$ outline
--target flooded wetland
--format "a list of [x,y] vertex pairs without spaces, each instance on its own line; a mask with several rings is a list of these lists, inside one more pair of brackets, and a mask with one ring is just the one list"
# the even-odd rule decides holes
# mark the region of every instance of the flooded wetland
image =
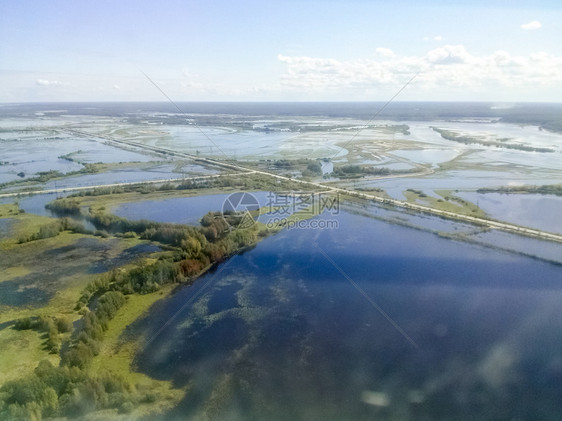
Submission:
[[[89,415],[119,419],[340,420],[556,419],[562,411],[562,323],[557,315],[562,301],[562,242],[514,230],[519,227],[562,235],[562,134],[529,123],[514,124],[483,105],[479,114],[465,115],[461,106],[446,118],[433,103],[429,119],[404,106],[369,122],[367,103],[341,113],[335,105],[213,105],[185,104],[182,115],[161,104],[129,104],[113,114],[97,105],[68,104],[46,115],[43,103],[40,114],[32,105],[4,107],[0,130],[0,190],[0,388],[7,394],[18,381],[45,375],[47,362],[77,390],[71,398],[60,390],[58,413],[73,419]],[[105,407],[84,392],[100,372],[105,376]],[[18,366],[8,355],[25,342],[29,345]],[[508,231],[485,223],[491,220],[508,224]]]

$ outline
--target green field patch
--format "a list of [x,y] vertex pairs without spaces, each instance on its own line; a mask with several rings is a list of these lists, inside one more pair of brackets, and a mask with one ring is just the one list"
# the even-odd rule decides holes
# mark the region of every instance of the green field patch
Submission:
[[4,384],[5,382],[31,374],[35,367],[37,362],[43,359],[47,359],[54,364],[58,364],[59,360],[58,355],[50,354],[44,347],[44,341],[43,334],[33,330],[20,331],[13,328],[13,324],[0,323],[0,336],[0,385]]
[[174,285],[166,285],[160,291],[150,294],[128,296],[125,304],[108,324],[108,328],[105,333],[104,340],[101,346],[99,355],[93,359],[90,369],[92,373],[102,370],[107,370],[133,384],[151,389],[160,397],[166,397],[156,405],[143,408],[141,412],[161,411],[165,408],[174,406],[185,394],[185,390],[173,388],[171,382],[156,380],[135,370],[133,366],[133,361],[135,354],[146,338],[125,338],[123,334],[128,326],[147,312],[154,303],[168,296],[175,287]]
[[[16,245],[3,251],[3,258],[0,263],[1,282],[0,287],[0,308],[21,306],[38,308],[45,306],[56,297],[59,303],[62,295],[67,295],[71,302],[78,299],[80,290],[91,280],[92,276],[112,269],[135,260],[140,256],[157,252],[159,248],[137,238],[120,239],[116,238],[101,238],[87,235],[64,232],[58,236]],[[68,304],[68,300],[62,300]]]
[[20,210],[18,205],[16,203],[12,204],[0,204],[0,218],[8,218],[13,217],[20,214]]
[[6,268],[2,271],[0,271],[0,282],[18,277],[22,277],[25,276],[30,273],[30,269],[24,266],[13,266],[15,267],[10,267]]
[[486,218],[487,214],[476,205],[472,203],[454,195],[451,191],[445,190],[439,190],[435,192],[443,198],[437,198],[430,196],[419,190],[409,189],[403,192],[403,193],[409,203],[415,203],[434,208],[435,209],[471,216],[482,218]]

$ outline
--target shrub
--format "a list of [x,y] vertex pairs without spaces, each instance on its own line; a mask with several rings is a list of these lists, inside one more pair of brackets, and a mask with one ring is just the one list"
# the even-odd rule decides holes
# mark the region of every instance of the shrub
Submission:
[[57,328],[59,332],[64,333],[71,332],[73,328],[73,323],[71,319],[67,317],[62,317],[57,319],[56,324]]
[[14,324],[14,328],[17,330],[26,330],[30,329],[34,327],[34,323],[30,317],[27,317],[16,320]]

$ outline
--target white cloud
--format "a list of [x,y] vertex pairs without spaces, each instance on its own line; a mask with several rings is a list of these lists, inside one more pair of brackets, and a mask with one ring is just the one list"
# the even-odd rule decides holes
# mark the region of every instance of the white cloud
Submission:
[[380,47],[375,50],[375,51],[377,55],[384,57],[390,57],[394,55],[394,52],[390,49],[382,47]]
[[440,64],[444,64],[465,63],[471,60],[470,56],[463,45],[447,45],[439,48],[432,50],[427,53],[426,57],[431,63]]
[[318,93],[339,91],[344,92],[355,89],[378,91],[382,88],[395,89],[408,81],[414,74],[419,74],[413,83],[419,92],[445,92],[450,88],[460,88],[462,93],[479,92],[485,94],[503,89],[511,94],[516,93],[512,89],[532,92],[539,88],[562,88],[562,57],[542,52],[534,53],[527,56],[517,56],[501,50],[487,55],[473,55],[462,45],[447,45],[431,50],[423,55],[407,56],[378,54],[373,59],[341,60],[300,56],[289,56],[279,55],[278,60],[286,65],[286,71],[281,78],[281,86],[289,90]]
[[119,90],[120,88],[120,86],[116,84],[114,84],[113,87],[114,90]]
[[37,79],[36,82],[37,85],[44,86],[49,86],[58,87],[63,85],[63,83],[59,81],[55,80]]
[[428,41],[432,41],[430,40],[437,41],[442,41],[443,39],[444,38],[440,35],[437,35],[432,37],[426,36],[423,37],[422,40],[427,42]]
[[542,27],[542,24],[538,21],[535,20],[528,23],[524,24],[521,25],[521,28],[525,30],[534,30],[538,29]]

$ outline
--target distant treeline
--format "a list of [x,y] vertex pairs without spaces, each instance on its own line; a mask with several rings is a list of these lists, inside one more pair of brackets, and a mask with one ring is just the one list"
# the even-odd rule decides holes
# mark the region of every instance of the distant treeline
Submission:
[[[220,260],[242,245],[247,245],[257,240],[257,228],[253,227],[245,230],[231,230],[226,218],[230,218],[235,222],[237,215],[224,215],[219,212],[210,212],[201,219],[201,226],[195,227],[181,224],[163,223],[147,220],[131,220],[101,211],[93,211],[83,215],[76,200],[72,198],[56,199],[48,205],[50,209],[64,215],[70,214],[75,215],[79,214],[92,223],[97,229],[110,233],[123,235],[133,233],[144,239],[158,242],[181,249],[186,257],[203,259],[205,264],[212,263]],[[33,236],[43,238],[54,235],[70,226],[74,229],[76,222],[64,217],[62,220],[41,228],[39,233]]]
[[391,174],[404,174],[413,173],[417,171],[415,168],[402,170],[392,170],[388,168],[384,167],[376,167],[356,165],[344,165],[342,166],[334,167],[331,175],[340,178],[356,178],[366,176],[383,176]]
[[[269,103],[259,102],[184,102],[178,103],[184,113],[197,115],[197,125],[220,125],[222,121],[229,123],[246,122],[257,115],[260,120],[265,116],[285,118],[289,116],[306,116],[328,118],[349,118],[370,120],[376,112],[379,120],[406,121],[426,121],[459,119],[473,117],[495,119],[510,123],[536,125],[552,131],[562,132],[562,105],[558,103],[527,103],[501,104],[486,102],[406,102],[396,101],[387,106],[382,102],[273,102]],[[132,102],[130,103],[57,103],[55,107],[63,107],[65,111],[51,113],[52,116],[67,115],[83,115],[120,116],[133,123],[146,121],[148,112],[152,115],[156,112],[165,113],[170,115],[152,116],[151,121],[173,124],[185,124],[185,115],[179,114],[172,104],[165,102]],[[44,109],[45,104],[7,104],[2,108],[3,115],[17,117],[27,113],[32,114]]]
[[23,178],[26,174],[23,172],[18,173],[18,176],[22,177],[22,179],[15,180],[3,183],[0,183],[0,188],[16,184],[32,182],[37,182],[44,183],[53,179],[55,179],[77,175],[82,174],[90,174],[98,172],[98,167],[94,164],[83,164],[84,166],[82,169],[65,173],[55,170],[53,170],[38,172],[36,176],[24,179]]
[[[255,190],[280,189],[279,185],[270,176],[256,174],[251,177],[231,175],[201,180],[187,180],[175,183],[153,184],[140,184],[121,186],[96,188],[91,190],[81,191],[68,196],[71,197],[98,196],[112,194],[120,194],[134,192],[146,194],[159,191],[175,191],[230,187],[242,190]],[[306,185],[295,183],[297,182],[284,181],[283,187],[286,191],[293,189],[298,190],[308,189]]]
[[318,160],[314,160],[305,158],[291,160],[287,159],[282,159],[271,161],[265,161],[275,169],[292,170],[299,170],[304,177],[312,177],[322,175],[322,165]]
[[502,139],[495,141],[482,139],[477,137],[465,136],[453,131],[432,127],[433,130],[441,135],[445,139],[465,144],[479,144],[485,146],[493,146],[501,148],[512,149],[530,152],[541,152],[548,153],[555,152],[553,148],[533,147],[519,144],[507,143],[507,139]]
[[533,186],[529,185],[519,186],[514,186],[494,188],[482,188],[477,190],[478,193],[523,193],[546,194],[550,194],[560,196],[562,196],[562,184],[554,184],[556,185],[551,185]]

